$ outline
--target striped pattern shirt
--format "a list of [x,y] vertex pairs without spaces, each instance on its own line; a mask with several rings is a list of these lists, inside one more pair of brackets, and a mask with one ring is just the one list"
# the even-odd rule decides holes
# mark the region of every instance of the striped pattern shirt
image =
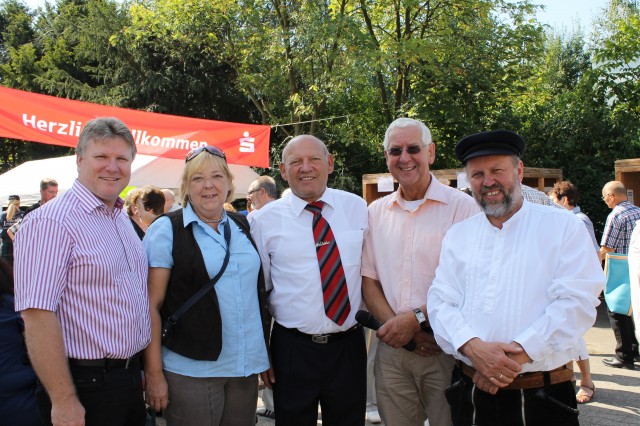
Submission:
[[521,184],[522,194],[525,199],[530,202],[543,205],[551,206],[559,208],[564,208],[559,205],[553,202],[545,193],[533,188],[523,184]]
[[639,208],[627,201],[623,201],[614,207],[611,213],[608,215],[601,241],[601,246],[607,247],[613,249],[615,253],[627,254],[629,247],[632,233],[636,223],[640,218],[640,208]]
[[116,208],[112,210],[76,180],[70,190],[26,216],[15,240],[15,310],[20,311],[33,308],[56,312],[61,324],[66,351],[69,358],[88,359],[112,358],[119,359],[131,357],[148,345],[151,331],[147,290],[147,263],[145,251],[122,208],[122,199],[117,199]]

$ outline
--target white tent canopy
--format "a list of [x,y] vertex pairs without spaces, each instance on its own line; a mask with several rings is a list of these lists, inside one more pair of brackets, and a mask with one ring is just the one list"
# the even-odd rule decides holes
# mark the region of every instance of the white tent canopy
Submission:
[[[54,158],[26,162],[5,173],[0,176],[0,204],[6,206],[9,195],[15,194],[21,196],[21,205],[28,206],[36,202],[40,199],[39,183],[44,178],[53,178],[59,183],[59,195],[71,187],[77,176],[76,155]],[[129,185],[134,186],[154,185],[160,188],[179,188],[181,175],[185,164],[183,160],[163,158],[138,154],[132,164],[132,173]],[[234,176],[235,198],[244,198],[250,183],[258,177],[257,173],[253,171],[250,167],[230,164],[230,170]]]

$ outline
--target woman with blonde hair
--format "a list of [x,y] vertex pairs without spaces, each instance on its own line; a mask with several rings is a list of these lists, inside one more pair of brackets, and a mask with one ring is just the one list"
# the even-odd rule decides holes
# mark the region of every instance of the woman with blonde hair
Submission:
[[13,242],[7,232],[10,227],[22,220],[24,213],[20,208],[20,197],[17,195],[10,195],[8,199],[9,203],[7,210],[0,215],[0,227],[1,225],[0,236],[1,242],[0,255],[3,259],[7,260],[12,266],[13,262]]
[[269,367],[266,342],[269,322],[266,306],[266,295],[260,259],[250,234],[247,220],[242,214],[224,211],[224,203],[232,200],[233,180],[224,153],[216,147],[206,146],[191,151],[187,156],[180,189],[183,209],[163,215],[148,228],[144,241],[149,263],[149,296],[152,324],[152,339],[144,354],[147,402],[156,410],[163,409],[168,426],[192,426],[209,425],[254,426],[258,389],[258,374],[266,374]]

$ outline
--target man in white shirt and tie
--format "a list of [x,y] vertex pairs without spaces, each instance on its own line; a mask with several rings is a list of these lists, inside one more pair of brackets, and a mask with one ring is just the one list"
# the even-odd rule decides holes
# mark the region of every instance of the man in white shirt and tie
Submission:
[[261,256],[269,297],[269,308],[275,320],[270,344],[272,365],[275,375],[273,384],[276,419],[278,426],[316,426],[319,402],[322,409],[323,423],[331,426],[364,425],[366,396],[366,349],[362,329],[354,319],[361,303],[361,287],[360,264],[363,240],[368,228],[366,203],[361,197],[327,187],[328,177],[333,170],[333,159],[323,142],[314,136],[302,135],[291,139],[283,150],[280,172],[292,190],[292,194],[268,204],[254,214],[251,231]]

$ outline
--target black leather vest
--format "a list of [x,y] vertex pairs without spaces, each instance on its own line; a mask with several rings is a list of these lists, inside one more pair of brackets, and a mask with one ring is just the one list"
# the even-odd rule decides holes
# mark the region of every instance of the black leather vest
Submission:
[[[165,214],[172,222],[173,236],[173,265],[163,305],[159,312],[163,322],[197,291],[210,280],[207,273],[202,253],[193,235],[192,224],[184,227],[182,209]],[[218,302],[215,290],[210,292],[193,305],[179,320],[164,343],[167,348],[190,359],[214,361],[218,359],[222,346],[222,324]],[[270,320],[266,304],[266,294],[262,269],[260,268],[257,285],[263,329],[267,343],[270,326]],[[256,249],[255,244],[250,234],[248,221],[243,215],[227,211],[228,216],[237,224]]]

